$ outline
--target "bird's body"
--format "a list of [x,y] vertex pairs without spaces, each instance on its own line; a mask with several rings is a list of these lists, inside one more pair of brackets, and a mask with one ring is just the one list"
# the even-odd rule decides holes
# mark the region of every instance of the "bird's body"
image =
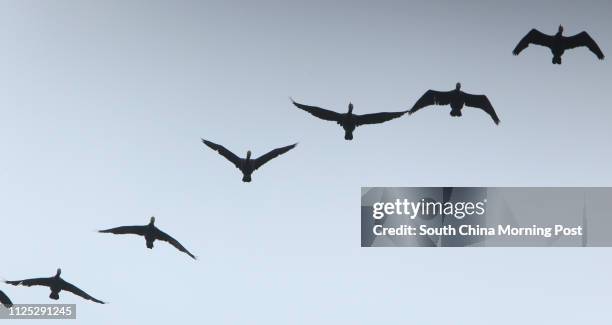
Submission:
[[553,36],[551,43],[550,50],[553,55],[552,63],[555,64],[561,64],[561,57],[564,53],[566,49],[563,45],[564,43],[564,35],[563,37],[560,31]]
[[567,37],[563,35],[563,27],[559,26],[558,32],[554,35],[548,35],[541,32],[536,29],[532,29],[527,35],[522,38],[513,51],[513,55],[517,55],[531,44],[534,44],[548,47],[553,55],[552,62],[554,64],[561,64],[561,58],[566,50],[575,48],[585,46],[600,59],[603,60],[605,56],[597,44],[586,31]]
[[450,91],[444,91],[428,90],[414,105],[408,112],[411,115],[422,108],[433,105],[449,105],[451,108],[450,115],[456,117],[462,116],[462,109],[466,106],[473,107],[481,109],[491,116],[495,124],[499,124],[500,120],[490,102],[485,95],[474,95],[461,91],[461,84],[457,83],[455,89]]
[[242,182],[251,182],[252,178],[251,177],[252,173],[266,163],[296,147],[297,143],[287,146],[275,149],[255,159],[251,159],[251,151],[247,151],[246,158],[241,158],[223,146],[204,139],[201,139],[204,144],[210,148],[216,151],[232,163],[237,168],[242,172],[243,175]]
[[407,111],[395,112],[385,112],[360,115],[353,113],[353,104],[349,102],[348,113],[339,113],[318,107],[314,106],[310,106],[298,103],[291,99],[293,104],[297,107],[321,119],[329,121],[333,121],[340,125],[345,130],[345,140],[352,140],[354,130],[359,126],[369,124],[378,124],[403,116]]
[[2,291],[0,289],[0,304],[7,308],[8,308],[12,307],[13,304],[9,297]]
[[352,140],[353,138],[353,133],[357,126],[358,122],[355,116],[351,111],[350,113],[342,114],[342,116],[338,122],[339,125],[344,129],[345,133],[345,140]]
[[254,161],[251,159],[250,152],[248,152],[246,158],[241,158],[240,161],[240,165],[239,169],[243,174],[242,182],[251,182],[252,180],[251,176],[252,174],[256,169],[254,165]]
[[461,110],[462,110],[465,104],[465,93],[458,89],[456,89],[449,92],[450,102],[449,107],[450,105],[451,109],[450,115],[453,116],[458,116],[456,117],[462,116]]
[[147,248],[152,249],[154,248],[154,241],[156,240],[155,233],[155,226],[147,225],[145,229],[145,235],[144,235],[146,243]]
[[131,234],[143,236],[145,239],[147,248],[152,249],[154,245],[155,240],[159,240],[167,242],[176,248],[180,251],[185,253],[194,259],[197,258],[185,248],[182,244],[172,237],[159,229],[155,225],[155,217],[151,217],[149,224],[140,226],[125,226],[108,229],[98,231],[101,233],[124,234]]
[[85,299],[90,300],[97,303],[104,304],[104,302],[94,298],[75,286],[61,278],[61,269],[58,269],[56,275],[52,277],[46,278],[37,278],[24,280],[12,281],[5,281],[5,283],[17,286],[21,285],[29,287],[32,286],[45,286],[50,287],[51,293],[49,297],[54,300],[59,300],[59,293],[62,291],[68,291]]

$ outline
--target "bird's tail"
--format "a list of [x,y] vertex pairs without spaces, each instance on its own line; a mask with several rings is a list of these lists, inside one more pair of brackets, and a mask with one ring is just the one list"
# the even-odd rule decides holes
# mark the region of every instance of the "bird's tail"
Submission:
[[50,298],[54,300],[59,300],[59,293],[57,292],[52,291],[49,297]]
[[450,115],[453,116],[458,117],[462,116],[462,114],[460,110],[451,110]]
[[154,245],[153,246],[153,241],[146,241],[146,244],[147,248],[152,249],[153,249]]
[[559,64],[560,66],[561,62],[561,57],[559,56],[554,56],[552,60],[553,65],[554,64]]
[[244,175],[242,179],[243,182],[251,182],[251,175]]
[[345,132],[345,140],[351,140],[353,139],[353,135],[352,132],[346,131]]

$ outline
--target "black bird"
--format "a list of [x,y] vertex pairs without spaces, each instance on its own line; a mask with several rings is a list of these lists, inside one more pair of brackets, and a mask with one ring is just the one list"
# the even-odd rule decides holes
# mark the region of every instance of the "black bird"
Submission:
[[172,237],[159,229],[154,225],[155,221],[155,217],[151,217],[148,225],[140,226],[125,226],[108,229],[98,231],[101,233],[124,234],[133,234],[143,236],[145,237],[146,243],[147,248],[151,249],[154,247],[153,244],[155,240],[159,240],[167,242],[176,248],[180,251],[185,253],[191,257],[191,258],[196,259],[196,257],[185,248],[182,244]]
[[532,29],[527,35],[522,38],[513,51],[513,55],[517,55],[531,44],[541,45],[550,48],[553,55],[552,64],[561,64],[561,57],[566,50],[584,46],[588,47],[590,51],[594,53],[600,60],[604,60],[604,55],[599,47],[586,31],[582,31],[581,33],[568,37],[562,35],[563,31],[563,26],[560,25],[557,33],[553,36],[547,35],[541,32],[536,29]]
[[59,300],[59,294],[62,290],[70,292],[87,300],[89,300],[98,303],[102,304],[106,303],[95,298],[94,298],[72,284],[68,282],[61,278],[61,269],[58,268],[55,276],[47,278],[37,278],[24,280],[14,281],[4,281],[8,284],[16,286],[22,285],[27,287],[34,286],[45,286],[49,287],[51,291],[50,298],[54,300]]
[[1,303],[4,307],[8,308],[12,307],[13,304],[9,297],[2,291],[0,289],[0,305]]
[[412,114],[424,107],[432,105],[451,105],[451,110],[450,115],[453,116],[458,117],[462,116],[461,111],[464,105],[481,109],[491,116],[495,124],[499,124],[500,120],[490,102],[485,95],[475,95],[466,93],[460,90],[462,85],[458,82],[454,90],[443,92],[442,91],[428,90],[414,105],[407,113]]
[[297,107],[321,119],[338,123],[345,131],[345,140],[353,140],[353,131],[359,126],[369,124],[379,124],[403,116],[407,111],[395,112],[385,112],[361,115],[353,114],[353,104],[349,103],[347,113],[339,113],[318,107],[301,104],[296,102],[291,98],[290,98],[293,104]]
[[251,174],[256,170],[266,163],[296,147],[297,143],[283,147],[275,149],[255,159],[251,159],[251,151],[247,151],[246,159],[240,158],[232,152],[221,145],[209,141],[204,139],[201,139],[204,144],[217,152],[235,165],[243,174],[242,182],[251,182]]

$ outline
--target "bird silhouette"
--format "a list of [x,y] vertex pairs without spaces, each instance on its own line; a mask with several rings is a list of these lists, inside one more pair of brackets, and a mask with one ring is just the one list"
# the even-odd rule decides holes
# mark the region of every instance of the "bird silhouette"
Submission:
[[347,113],[339,113],[318,107],[305,105],[298,103],[291,98],[290,98],[293,104],[297,107],[323,120],[336,122],[338,124],[345,130],[345,140],[352,140],[354,130],[359,126],[369,124],[379,124],[403,116],[407,111],[395,112],[384,112],[360,115],[353,114],[353,104],[349,103]]
[[522,38],[513,51],[513,55],[517,55],[531,44],[541,45],[550,48],[553,55],[552,64],[561,64],[561,57],[566,50],[584,46],[588,47],[590,51],[594,53],[601,61],[605,58],[603,53],[597,44],[586,31],[567,37],[562,35],[563,31],[563,26],[560,25],[556,34],[552,36],[543,33],[533,28],[527,35]]
[[106,303],[95,298],[94,298],[77,287],[61,278],[61,270],[59,267],[55,276],[47,278],[38,278],[15,281],[5,281],[5,283],[17,286],[21,285],[29,287],[34,286],[44,286],[49,287],[51,291],[50,298],[54,300],[59,300],[59,294],[62,290],[64,291],[68,291],[87,300],[89,300],[98,303],[102,304]]
[[451,110],[450,115],[453,116],[458,117],[462,116],[461,110],[463,109],[464,105],[481,109],[491,116],[495,124],[499,124],[500,120],[490,102],[485,95],[474,95],[461,91],[461,84],[457,83],[454,90],[444,92],[442,91],[428,90],[414,105],[407,113],[412,114],[424,107],[432,105],[451,105]]
[[221,145],[212,142],[204,139],[201,139],[204,144],[217,152],[228,160],[243,173],[242,182],[251,182],[252,178],[251,177],[252,173],[266,163],[296,147],[297,143],[283,147],[275,149],[255,159],[251,159],[251,150],[247,151],[246,158],[244,159],[239,157],[229,150]]
[[1,303],[4,307],[9,308],[13,306],[13,304],[9,297],[2,291],[0,289],[0,305]]
[[151,217],[148,225],[136,226],[124,226],[98,231],[101,233],[124,234],[133,234],[137,235],[144,236],[146,243],[147,248],[151,249],[155,246],[153,244],[155,240],[166,241],[180,251],[185,253],[191,257],[191,258],[196,259],[196,257],[191,253],[178,241],[169,235],[159,229],[155,225],[155,217]]

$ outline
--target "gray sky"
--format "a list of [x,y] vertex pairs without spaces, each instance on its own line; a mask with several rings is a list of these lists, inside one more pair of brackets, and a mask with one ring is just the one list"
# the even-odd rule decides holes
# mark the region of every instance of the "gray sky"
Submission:
[[[0,146],[0,214],[4,220],[0,233],[3,250],[1,278],[12,279],[53,275],[56,267],[63,267],[63,277],[110,305],[95,305],[63,292],[60,302],[78,303],[79,324],[194,322],[217,324],[370,324],[374,322],[429,324],[604,323],[611,291],[609,249],[360,249],[360,186],[611,186],[612,112],[605,96],[612,91],[612,67],[583,48],[565,53],[562,66],[552,66],[550,51],[532,45],[518,57],[510,55],[514,46],[533,26],[551,35],[561,23],[569,35],[586,29],[607,55],[610,49],[612,2],[529,1],[500,4],[481,1],[310,1],[306,2],[166,1],[16,1],[0,1]],[[450,90],[460,80],[466,92],[487,94],[503,122],[497,128],[485,113],[467,107],[461,119],[450,118],[448,109],[428,109],[381,126],[359,127],[352,142],[344,141],[342,129],[293,108],[288,98],[341,111],[352,101],[357,113],[407,109],[428,89]],[[299,147],[254,173],[254,183],[242,184],[240,173],[221,157],[199,143],[202,136],[242,154],[251,149],[256,157],[267,150],[299,141]],[[142,238],[96,234],[95,229],[145,223],[155,214],[158,226],[178,239],[201,259],[197,263],[163,243],[148,251]],[[17,303],[49,303],[47,288],[1,287]]]

